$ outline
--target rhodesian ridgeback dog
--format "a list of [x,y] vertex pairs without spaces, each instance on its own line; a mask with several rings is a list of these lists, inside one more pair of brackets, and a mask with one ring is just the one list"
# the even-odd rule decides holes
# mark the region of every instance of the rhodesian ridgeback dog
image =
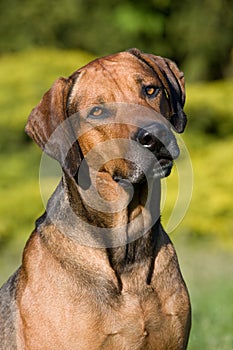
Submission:
[[187,348],[191,319],[190,303],[187,289],[182,277],[174,248],[160,222],[160,180],[170,174],[173,162],[180,154],[175,134],[183,132],[186,124],[186,117],[183,110],[185,100],[184,77],[174,62],[161,57],[143,53],[135,48],[127,51],[95,60],[72,74],[69,78],[59,78],[30,114],[26,131],[45,153],[58,161],[62,169],[62,179],[48,203],[45,214],[36,221],[36,226],[25,247],[21,266],[2,288],[0,294],[0,350],[155,350],[179,350]]

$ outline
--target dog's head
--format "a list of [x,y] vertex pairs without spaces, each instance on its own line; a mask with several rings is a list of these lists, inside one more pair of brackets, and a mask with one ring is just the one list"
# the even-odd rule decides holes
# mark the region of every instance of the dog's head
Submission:
[[112,180],[127,179],[134,183],[143,181],[145,172],[151,172],[154,177],[163,177],[169,175],[172,165],[172,160],[178,157],[179,151],[173,131],[180,133],[184,130],[186,123],[186,117],[183,110],[185,100],[184,81],[183,73],[178,69],[175,63],[165,58],[143,53],[135,48],[131,50],[95,60],[72,74],[69,78],[59,78],[44,96],[39,104],[32,110],[25,130],[47,154],[59,161],[64,171],[70,176],[76,177],[81,163],[84,176],[80,183],[86,189],[90,184],[88,167],[97,166],[99,172],[108,173]]

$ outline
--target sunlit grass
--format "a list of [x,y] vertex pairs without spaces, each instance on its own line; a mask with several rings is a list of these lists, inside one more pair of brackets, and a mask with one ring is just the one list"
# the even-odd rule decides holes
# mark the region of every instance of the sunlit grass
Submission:
[[190,295],[192,307],[192,326],[188,350],[217,350],[221,349],[228,350],[232,349],[233,340],[232,325],[233,305],[231,301],[233,292],[232,269],[233,260],[232,253],[212,243],[210,239],[197,241],[187,238],[183,232],[183,235],[172,235],[178,255],[181,267]]

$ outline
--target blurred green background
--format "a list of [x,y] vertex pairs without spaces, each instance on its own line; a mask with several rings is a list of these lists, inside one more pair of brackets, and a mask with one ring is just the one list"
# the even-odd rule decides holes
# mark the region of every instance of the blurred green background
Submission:
[[[189,122],[183,138],[190,154],[194,175],[192,200],[185,217],[176,230],[170,234],[177,250],[182,270],[190,292],[193,310],[193,326],[188,350],[232,350],[233,338],[232,330],[233,308],[232,298],[233,292],[233,209],[232,201],[233,179],[233,95],[232,62],[233,58],[232,41],[233,9],[231,0],[198,0],[194,1],[162,0],[133,1],[113,0],[50,0],[9,0],[0,2],[0,103],[1,107],[0,130],[0,284],[4,282],[20,263],[23,247],[33,228],[35,219],[45,211],[40,195],[39,174],[41,152],[24,133],[27,116],[56,78],[68,75],[95,57],[134,47],[175,60],[185,73],[187,93],[186,111]],[[162,217],[165,226],[174,205],[177,191],[175,172],[167,179],[167,197]]]

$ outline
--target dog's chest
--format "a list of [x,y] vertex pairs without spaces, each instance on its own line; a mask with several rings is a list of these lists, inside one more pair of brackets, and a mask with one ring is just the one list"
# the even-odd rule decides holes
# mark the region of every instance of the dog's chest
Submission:
[[[177,350],[182,348],[179,342],[180,333],[179,316],[170,314],[168,310],[161,300],[161,296],[151,286],[141,286],[139,290],[123,290],[116,300],[111,296],[107,301],[104,297],[98,299],[94,298],[92,293],[87,291],[82,294],[75,303],[71,303],[65,298],[59,299],[59,302],[54,299],[49,301],[44,301],[43,307],[34,309],[35,304],[30,306],[30,314],[27,318],[28,326],[32,322],[30,329],[27,330],[26,342],[29,348],[39,350],[50,349],[83,350],[131,350],[172,349]],[[34,320],[31,318],[34,313]],[[172,304],[172,298],[169,303]],[[32,326],[35,320],[36,324]],[[47,333],[48,337],[44,337]]]
[[134,269],[132,273],[121,277],[123,290],[117,290],[114,279],[102,271],[98,273],[82,276],[81,273],[77,276],[69,274],[62,274],[62,267],[57,267],[58,274],[51,273],[56,269],[44,269],[43,277],[36,272],[28,278],[28,282],[23,291],[19,303],[22,320],[22,336],[27,349],[40,350],[50,350],[54,349],[67,350],[146,350],[161,349],[176,350],[183,349],[182,341],[186,320],[186,312],[182,311],[187,303],[187,297],[184,286],[171,281],[171,276],[175,276],[175,280],[178,279],[179,271],[163,275],[161,270],[153,276],[150,286],[146,282],[145,264]]
[[[141,289],[141,294],[123,290],[119,303],[116,308],[113,306],[107,309],[103,307],[102,322],[102,332],[105,337],[105,341],[100,349],[110,349],[114,350],[125,349],[129,350],[170,349],[181,349],[178,344],[179,330],[179,320],[177,315],[172,315],[169,311],[165,303],[162,302],[159,295],[149,286]],[[176,328],[177,334],[174,331]]]
[[140,295],[136,294],[131,291],[123,291],[117,308],[113,307],[109,308],[108,312],[103,315],[104,322],[103,325],[103,332],[106,337],[106,345],[103,349],[147,349],[147,347],[152,341],[151,336],[160,331],[161,325],[161,310],[154,294],[152,291],[146,291],[145,295]]

